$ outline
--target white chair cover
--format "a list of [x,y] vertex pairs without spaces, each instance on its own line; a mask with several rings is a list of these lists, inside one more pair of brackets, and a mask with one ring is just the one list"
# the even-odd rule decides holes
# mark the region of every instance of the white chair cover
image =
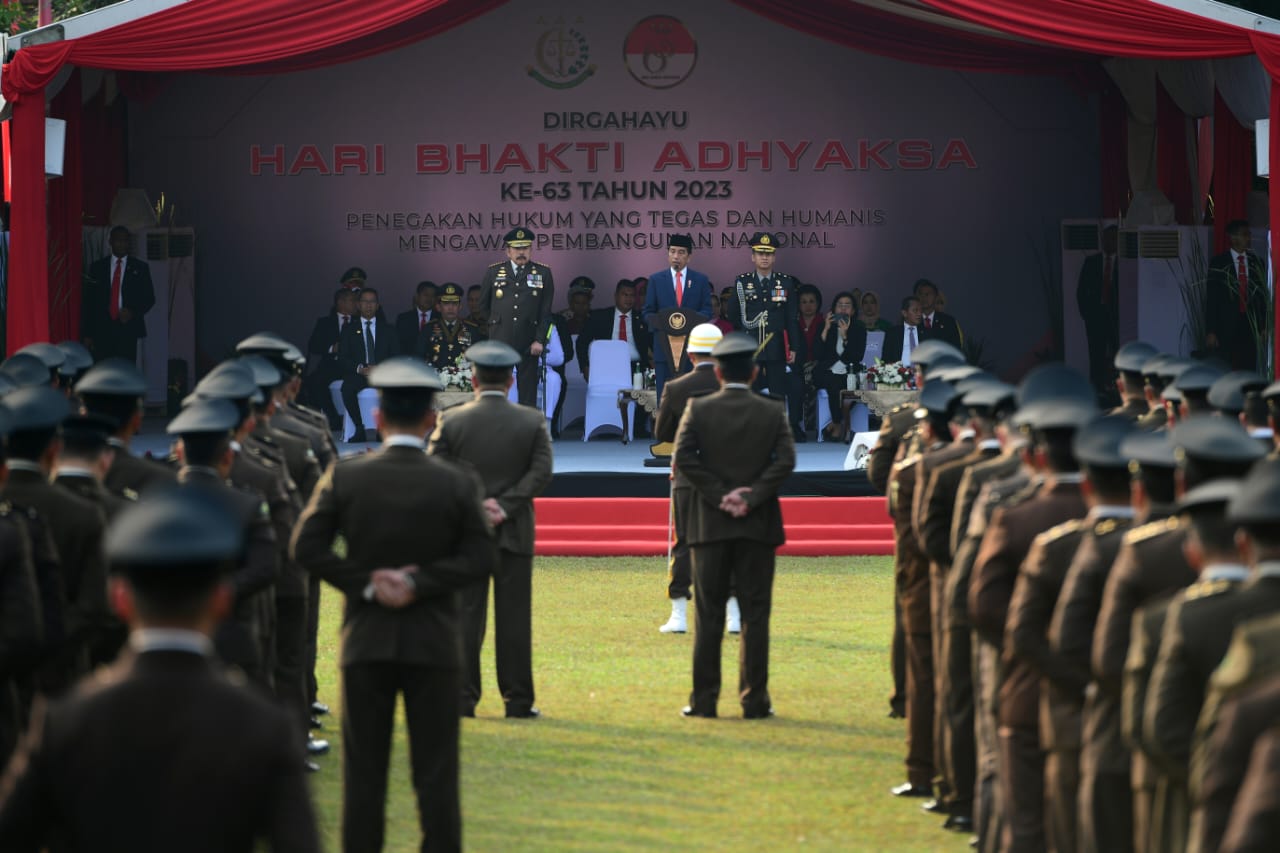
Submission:
[[[586,392],[583,440],[587,442],[598,429],[607,427],[622,433],[621,413],[618,406],[618,391],[632,386],[631,364],[629,347],[626,341],[596,340],[591,343],[589,351],[590,377]],[[634,416],[634,403],[628,406]]]

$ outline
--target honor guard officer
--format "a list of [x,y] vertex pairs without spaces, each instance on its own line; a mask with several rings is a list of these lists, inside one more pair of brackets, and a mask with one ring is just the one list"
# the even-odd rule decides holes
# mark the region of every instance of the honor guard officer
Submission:
[[753,359],[758,343],[746,334],[730,334],[712,349],[722,390],[690,401],[678,428],[674,464],[692,486],[687,531],[691,550],[697,615],[693,660],[693,689],[684,716],[716,717],[721,684],[721,650],[730,585],[735,585],[741,612],[739,699],[744,719],[766,718],[774,713],[768,687],[769,628],[776,549],[785,539],[777,490],[795,466],[795,447],[780,403],[753,394],[749,388],[758,370]]
[[[344,776],[342,834],[344,851],[382,850],[390,752],[398,696],[403,693],[414,787],[425,850],[460,851],[462,843],[458,753],[461,634],[457,591],[486,577],[496,561],[490,526],[481,502],[482,484],[473,472],[422,451],[436,418],[432,397],[444,387],[434,369],[417,359],[397,356],[372,368],[369,384],[379,390],[378,427],[385,439],[379,451],[343,459],[325,473],[293,534],[292,554],[318,580],[323,578],[346,595],[342,650]],[[340,534],[347,544],[344,555],[334,552],[333,543]]]
[[239,520],[247,545],[230,578],[233,599],[229,616],[216,632],[215,643],[218,654],[224,661],[240,667],[251,680],[270,690],[272,674],[269,657],[272,646],[273,593],[279,570],[278,547],[267,504],[259,494],[229,484],[234,454],[232,447],[233,432],[243,419],[235,404],[226,399],[196,399],[191,402],[169,423],[166,432],[179,438],[182,463],[177,480],[184,487],[211,491],[220,497]]
[[[748,331],[756,337],[758,344],[757,361],[762,365],[762,379],[758,383],[777,399],[789,399],[797,395],[788,395],[787,366],[794,363],[796,356],[795,345],[799,337],[797,321],[798,304],[797,283],[790,275],[773,270],[778,242],[775,236],[766,232],[757,232],[750,240],[753,270],[739,275],[734,283],[735,303],[727,316],[736,329]],[[799,400],[791,399],[790,421],[794,438],[801,442],[806,440],[801,424]]]
[[193,488],[159,494],[124,510],[107,535],[105,549],[113,571],[112,602],[131,627],[131,652],[99,676],[83,682],[67,699],[37,707],[31,738],[10,766],[0,790],[0,848],[17,853],[47,849],[141,853],[180,850],[196,853],[249,853],[262,845],[273,850],[316,851],[321,850],[298,749],[285,714],[212,661],[211,632],[226,613],[233,595],[226,574],[246,546],[240,521],[215,496]]
[[554,297],[554,281],[550,267],[530,261],[531,247],[537,236],[529,229],[515,228],[503,236],[507,260],[490,266],[482,281],[481,310],[488,318],[488,338],[508,344],[521,355],[516,378],[518,401],[521,405],[536,406],[537,391],[541,376],[541,361],[551,330],[552,305]]
[[432,318],[418,335],[414,353],[438,370],[453,367],[458,364],[459,360],[472,345],[484,339],[485,331],[472,324],[460,319],[458,315],[463,295],[461,287],[453,283],[446,283],[440,290],[438,316]]
[[142,401],[147,389],[146,378],[137,367],[122,359],[108,359],[93,366],[76,384],[74,389],[85,413],[107,417],[117,424],[114,435],[108,439],[115,452],[104,481],[107,491],[120,496],[139,495],[154,486],[173,484],[174,472],[164,464],[132,455],[129,448],[132,437],[140,430],[142,421]]
[[[512,381],[510,370],[519,362],[519,353],[501,342],[489,341],[473,345],[465,354],[474,367],[472,383],[476,391],[476,400],[449,410],[431,437],[429,451],[434,456],[467,464],[479,474],[484,486],[484,509],[497,535],[498,558],[493,571],[497,679],[507,718],[537,718],[540,712],[534,705],[531,638],[531,586],[535,538],[533,500],[550,483],[552,474],[552,449],[544,418],[537,412],[511,406],[506,398]],[[465,671],[460,696],[460,714],[472,718],[481,695],[480,655],[487,621],[489,582],[487,576],[461,591]]]

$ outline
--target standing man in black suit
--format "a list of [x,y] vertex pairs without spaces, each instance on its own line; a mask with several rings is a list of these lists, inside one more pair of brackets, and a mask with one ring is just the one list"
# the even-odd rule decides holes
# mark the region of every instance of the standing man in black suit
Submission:
[[641,319],[640,312],[635,308],[636,300],[634,283],[629,279],[620,279],[615,287],[615,303],[613,307],[591,310],[576,343],[576,352],[580,370],[584,378],[589,380],[589,352],[591,343],[596,340],[620,340],[628,343],[633,372],[638,364],[643,369],[649,366],[651,359],[651,334]]
[[212,632],[229,610],[233,594],[225,574],[245,545],[242,531],[229,510],[202,489],[190,488],[148,499],[123,511],[110,530],[104,547],[116,573],[111,585],[112,604],[131,627],[128,651],[104,673],[83,683],[64,701],[37,706],[31,734],[0,783],[0,848],[17,853],[46,849],[144,852],[171,850],[250,853],[263,841],[272,851],[317,851],[321,850],[292,721],[257,691],[225,674],[213,658]]
[[[787,367],[795,362],[799,332],[797,322],[798,305],[797,282],[790,275],[773,270],[777,247],[776,237],[766,232],[758,232],[750,239],[753,270],[739,275],[735,281],[735,301],[726,316],[735,329],[751,331],[757,339],[759,351],[757,358],[763,369],[756,386],[780,400],[787,397]],[[807,440],[801,425],[801,406],[793,404],[790,419],[794,440],[801,442]]]
[[1228,251],[1215,256],[1209,261],[1207,286],[1205,294],[1206,330],[1205,347],[1228,361],[1234,370],[1256,370],[1259,346],[1265,347],[1268,327],[1266,269],[1260,258],[1249,249],[1251,234],[1248,221],[1235,219],[1226,226],[1230,246]]
[[1118,228],[1113,225],[1104,229],[1102,236],[1102,251],[1086,258],[1079,275],[1076,296],[1078,309],[1085,326],[1089,357],[1089,374],[1092,384],[1099,390],[1109,389],[1112,384],[1111,365],[1119,347],[1118,311],[1119,295],[1117,240]]
[[963,351],[963,334],[959,324],[954,317],[938,309],[939,292],[937,286],[928,279],[920,279],[913,285],[913,295],[919,300],[921,309],[921,319],[920,324],[921,340],[940,339]]
[[537,391],[541,376],[541,360],[551,332],[552,305],[554,298],[554,280],[549,267],[531,261],[531,247],[537,235],[527,229],[515,228],[503,236],[508,260],[489,266],[481,285],[481,310],[488,319],[487,338],[508,344],[522,356],[517,371],[518,400],[521,405],[536,406]]
[[367,375],[374,366],[399,353],[399,340],[392,325],[379,317],[379,294],[374,288],[366,288],[360,292],[357,302],[360,314],[343,332],[339,342],[339,358],[344,370],[344,378],[341,392],[344,404],[354,424],[353,442],[368,442],[358,400],[358,393],[368,386]]
[[882,350],[881,361],[886,364],[901,362],[908,367],[913,364],[912,354],[923,339],[921,324],[922,312],[920,300],[914,296],[904,297],[901,306],[901,318],[899,323],[886,332]]
[[400,344],[400,353],[407,355],[413,353],[420,334],[437,315],[437,305],[439,289],[435,283],[430,281],[422,281],[416,287],[413,308],[398,315],[395,324]]
[[356,312],[358,292],[344,286],[335,291],[332,307],[327,315],[317,318],[307,344],[308,359],[314,367],[304,382],[305,391],[309,400],[325,412],[331,429],[340,429],[341,417],[334,404],[329,387],[332,382],[345,378],[338,351],[341,334],[351,322]]
[[[386,438],[380,451],[344,458],[326,471],[293,533],[291,552],[312,574],[339,589],[346,597],[341,658],[343,690],[344,797],[342,829],[343,851],[377,851],[383,848],[390,753],[398,696],[403,694],[423,850],[458,851],[463,847],[459,787],[459,697],[462,630],[457,592],[487,576],[496,560],[490,524],[481,502],[482,484],[473,471],[426,453],[424,437],[435,427],[434,394],[444,387],[434,370],[419,359],[393,358],[371,370],[369,382],[379,390],[378,426]],[[344,556],[334,552],[333,543],[340,534],[348,544]]]
[[[430,455],[467,464],[483,480],[484,510],[497,535],[498,558],[493,568],[497,679],[507,718],[536,718],[541,714],[534,704],[531,627],[532,574],[535,534],[533,500],[550,482],[552,474],[552,447],[542,412],[512,406],[506,398],[513,380],[510,370],[521,360],[518,352],[501,342],[491,341],[474,345],[465,354],[474,367],[472,382],[477,397],[472,402],[449,410],[429,440]],[[489,583],[487,574],[462,591],[464,671],[459,699],[461,716],[473,717],[481,694],[480,658],[488,608]]]
[[81,310],[81,338],[98,362],[109,357],[119,357],[136,364],[138,340],[146,336],[145,315],[156,303],[149,267],[146,262],[131,256],[132,239],[128,228],[118,226],[111,229],[109,236],[111,255],[100,259],[90,266],[88,279],[83,286]]
[[721,682],[721,648],[730,584],[735,587],[741,610],[740,700],[744,719],[765,718],[774,714],[768,688],[769,626],[776,547],[786,541],[777,489],[795,467],[795,447],[782,405],[750,391],[759,370],[753,359],[759,342],[744,334],[730,334],[713,349],[721,391],[690,400],[677,432],[674,465],[692,486],[687,528],[696,591],[697,626],[693,659],[693,689],[684,716],[715,717]]

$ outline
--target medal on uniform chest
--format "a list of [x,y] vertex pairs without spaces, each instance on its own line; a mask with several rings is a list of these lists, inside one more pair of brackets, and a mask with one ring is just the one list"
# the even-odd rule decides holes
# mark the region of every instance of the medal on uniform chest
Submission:
[[495,298],[499,299],[503,298],[503,291],[501,287],[500,287],[495,290]]
[[772,301],[776,303],[786,302],[786,296],[785,289],[779,281],[773,288],[772,297]]
[[507,267],[504,265],[498,268],[496,277],[494,297],[498,299],[503,298],[503,286],[506,282],[508,272]]
[[529,288],[535,290],[543,288],[543,278],[540,274],[530,273],[527,277],[527,283]]

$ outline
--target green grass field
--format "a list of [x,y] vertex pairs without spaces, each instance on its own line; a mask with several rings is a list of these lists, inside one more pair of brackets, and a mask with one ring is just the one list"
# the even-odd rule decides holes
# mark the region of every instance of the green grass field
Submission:
[[[534,665],[538,704],[545,715],[537,721],[505,721],[493,674],[492,621],[485,649],[485,692],[476,719],[462,721],[462,791],[465,847],[473,851],[792,850],[858,851],[967,850],[967,836],[941,831],[941,818],[921,814],[918,801],[897,801],[887,790],[903,780],[904,724],[887,718],[890,684],[887,650],[891,632],[892,572],[889,558],[786,558],[779,561],[774,597],[770,689],[778,716],[766,721],[742,721],[736,699],[736,636],[725,640],[725,678],[718,720],[686,720],[679,715],[690,689],[692,635],[662,635],[656,630],[668,613],[663,558],[537,559],[534,582]],[[325,727],[335,749],[311,780],[327,850],[339,850],[341,744],[337,657],[340,597],[326,587],[320,635],[321,698],[334,708]],[[398,728],[387,812],[389,851],[416,851],[419,836],[402,723]]]

